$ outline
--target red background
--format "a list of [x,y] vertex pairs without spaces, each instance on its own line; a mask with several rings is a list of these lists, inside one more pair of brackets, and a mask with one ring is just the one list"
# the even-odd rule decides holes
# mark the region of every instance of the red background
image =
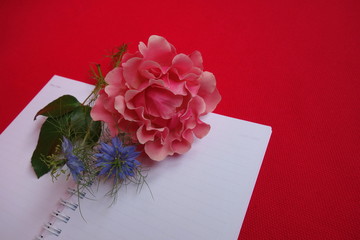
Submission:
[[130,43],[130,51],[135,51],[139,41],[146,41],[151,34],[164,35],[180,52],[189,53],[197,49],[203,54],[205,69],[214,73],[223,99],[215,112],[226,115],[272,126],[273,133],[244,222],[239,239],[360,239],[360,150],[360,67],[360,1],[242,1],[200,1],[196,0],[166,1],[153,0],[149,1],[0,1],[0,23],[1,115],[0,130],[3,131],[6,127],[54,74],[92,83],[88,76],[89,63],[101,62],[108,51],[124,42]]

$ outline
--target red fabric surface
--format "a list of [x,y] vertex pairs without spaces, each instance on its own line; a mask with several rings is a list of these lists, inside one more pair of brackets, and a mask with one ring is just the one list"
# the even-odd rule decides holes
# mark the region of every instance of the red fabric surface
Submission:
[[135,50],[139,41],[146,41],[151,34],[164,35],[180,52],[189,53],[197,49],[203,54],[205,69],[215,73],[223,99],[215,112],[226,115],[272,126],[273,133],[241,231],[239,239],[360,239],[360,165],[359,161],[360,137],[360,69],[360,1],[264,1],[260,2],[242,1],[158,1],[0,1],[0,25],[1,113],[0,131],[6,127],[54,74],[88,82],[89,63],[102,62],[106,51],[124,42],[129,43],[131,52]]

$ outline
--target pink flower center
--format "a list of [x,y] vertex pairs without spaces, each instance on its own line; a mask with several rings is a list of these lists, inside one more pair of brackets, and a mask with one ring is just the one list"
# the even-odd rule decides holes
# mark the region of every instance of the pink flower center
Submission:
[[144,115],[149,115],[153,117],[160,117],[164,119],[169,119],[173,116],[177,114],[176,109],[177,107],[181,106],[184,97],[175,95],[170,91],[159,86],[151,85],[135,96],[132,100],[134,107],[144,107],[145,110]]

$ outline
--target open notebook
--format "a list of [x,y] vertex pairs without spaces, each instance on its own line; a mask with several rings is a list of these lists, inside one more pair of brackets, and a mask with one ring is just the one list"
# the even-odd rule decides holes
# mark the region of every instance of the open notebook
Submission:
[[75,211],[61,203],[61,199],[71,203],[77,201],[77,196],[71,196],[68,189],[73,183],[62,178],[53,183],[49,174],[37,179],[31,167],[30,158],[37,142],[39,130],[44,118],[32,121],[36,112],[54,99],[65,94],[72,94],[82,101],[89,94],[94,86],[57,76],[55,75],[0,136],[0,158],[1,162],[0,173],[0,239],[64,239],[68,240],[91,239],[124,239],[128,240],[147,239],[159,240],[164,239],[208,239],[237,239],[266,149],[271,133],[271,127],[214,114],[210,114],[202,119],[212,126],[210,133],[204,138],[195,142],[189,152],[181,156],[173,157],[154,164],[148,172],[147,182],[153,194],[145,187],[138,193],[135,186],[130,185],[121,190],[117,202],[111,206],[111,198],[103,197],[108,188],[100,184],[95,196],[86,195],[95,200],[83,199],[80,203],[81,211],[86,221],[81,217],[78,207]]

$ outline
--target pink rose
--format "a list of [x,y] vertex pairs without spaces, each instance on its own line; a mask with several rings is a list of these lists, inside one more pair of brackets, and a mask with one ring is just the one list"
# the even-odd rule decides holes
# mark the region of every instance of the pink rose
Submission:
[[112,135],[116,135],[121,131],[129,133],[132,139],[144,145],[144,151],[152,159],[158,161],[162,160],[166,157],[175,153],[182,154],[189,150],[194,140],[194,135],[198,138],[204,137],[210,131],[210,126],[200,120],[201,116],[213,111],[221,99],[220,95],[216,87],[216,81],[213,74],[203,70],[202,57],[200,53],[196,51],[189,55],[177,54],[175,47],[162,37],[153,35],[149,38],[147,46],[141,41],[139,45],[139,51],[134,54],[125,54],[119,67],[115,68],[106,75],[105,80],[108,84],[100,93],[91,112],[92,119],[104,121],[108,126]]

